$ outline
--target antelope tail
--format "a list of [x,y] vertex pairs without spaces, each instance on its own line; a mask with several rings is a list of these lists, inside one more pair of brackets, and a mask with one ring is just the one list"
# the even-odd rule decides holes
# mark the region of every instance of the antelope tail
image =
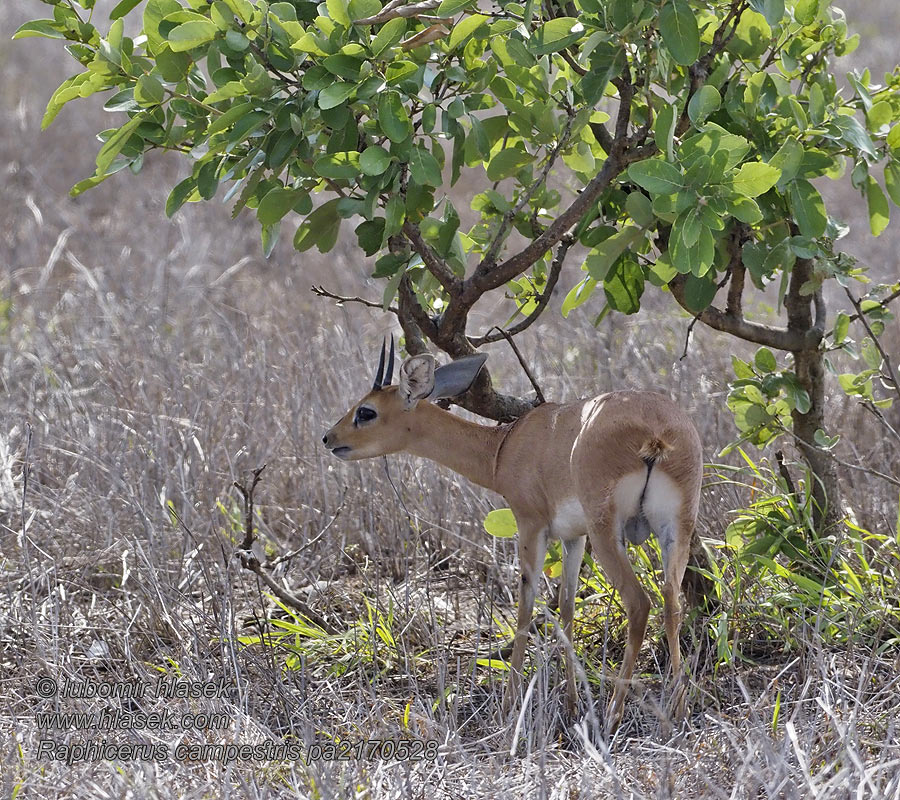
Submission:
[[638,453],[639,457],[647,463],[652,464],[663,459],[672,449],[672,445],[656,435],[645,440]]

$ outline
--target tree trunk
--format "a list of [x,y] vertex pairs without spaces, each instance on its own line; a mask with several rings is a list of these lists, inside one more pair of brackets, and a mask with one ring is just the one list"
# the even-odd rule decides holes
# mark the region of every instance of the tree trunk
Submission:
[[814,504],[813,515],[816,528],[821,531],[839,522],[841,518],[841,494],[835,463],[828,453],[815,443],[815,434],[818,429],[825,430],[825,387],[824,352],[820,349],[794,352],[794,369],[801,384],[809,395],[811,407],[805,415],[796,410],[792,412],[794,433],[800,450],[811,471],[813,485],[806,490],[811,491]]
[[[807,488],[814,501],[813,518],[817,530],[821,531],[839,522],[841,515],[840,487],[834,461],[827,452],[816,444],[815,434],[818,429],[825,430],[825,383],[824,352],[821,348],[821,338],[824,333],[826,310],[820,287],[813,294],[803,291],[812,277],[812,261],[798,258],[792,270],[790,285],[785,301],[789,330],[805,335],[814,330],[818,333],[801,348],[792,350],[795,374],[809,396],[810,408],[804,415],[795,409],[792,413],[794,433],[800,450],[811,471],[813,485]],[[815,321],[813,321],[813,305],[815,305]]]

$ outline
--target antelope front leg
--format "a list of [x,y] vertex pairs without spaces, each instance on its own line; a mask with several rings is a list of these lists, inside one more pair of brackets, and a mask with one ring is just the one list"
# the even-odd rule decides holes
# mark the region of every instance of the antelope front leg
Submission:
[[560,614],[563,624],[563,631],[568,641],[565,654],[566,672],[566,710],[571,720],[575,717],[578,702],[575,669],[575,659],[573,645],[573,624],[575,597],[578,588],[580,567],[583,560],[586,538],[582,536],[574,539],[563,541],[563,568],[560,598]]
[[520,571],[519,594],[516,629],[510,666],[510,673],[503,699],[503,714],[510,712],[521,696],[522,669],[527,641],[532,619],[533,607],[546,553],[546,531],[543,527],[531,526],[526,527],[517,516],[519,527],[519,538],[518,542]]

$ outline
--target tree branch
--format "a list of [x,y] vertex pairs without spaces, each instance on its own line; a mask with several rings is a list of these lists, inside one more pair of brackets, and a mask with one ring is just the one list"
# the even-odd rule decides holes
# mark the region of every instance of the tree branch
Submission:
[[730,316],[742,318],[742,294],[744,286],[746,270],[742,262],[734,265],[731,272],[731,276],[725,313]]
[[489,332],[479,337],[470,337],[471,344],[476,348],[486,344],[517,335],[530,327],[547,307],[558,281],[567,252],[575,242],[574,236],[566,235],[561,242],[549,272],[546,285],[538,300],[536,307],[527,317],[512,327],[505,331],[495,326],[492,330],[498,330],[497,334]]
[[499,287],[527,269],[546,252],[557,244],[571,227],[581,220],[590,207],[629,164],[651,156],[657,151],[655,142],[629,152],[624,151],[624,142],[616,141],[600,171],[585,187],[575,200],[547,227],[545,231],[514,256],[488,270],[480,269],[464,282],[462,294],[463,301],[470,305],[486,292]]
[[520,213],[539,187],[544,184],[561,151],[568,143],[574,116],[569,112],[565,128],[556,145],[547,158],[546,162],[539,175],[526,190],[522,192],[515,206],[504,214],[497,231],[487,251],[476,269],[476,273],[481,272],[487,272],[495,266],[497,256],[508,234],[516,215]]
[[462,281],[455,275],[447,263],[435,253],[422,236],[418,226],[406,220],[403,226],[403,233],[415,251],[422,259],[426,267],[438,281],[447,293],[452,296],[460,293]]
[[[398,289],[399,311],[399,318],[405,334],[411,333],[414,339],[421,339],[422,333],[435,342],[438,337],[437,325],[427,314],[418,301],[407,271],[401,279]],[[407,351],[413,352],[407,344]],[[419,352],[424,352],[424,348]]]
[[[814,349],[815,344],[810,345],[804,332],[788,330],[746,320],[742,317],[732,316],[712,305],[705,309],[697,316],[701,322],[716,330],[728,333],[749,342],[777,349],[792,351]],[[692,315],[696,314],[687,304],[684,291],[687,275],[678,275],[668,284],[673,296],[679,304]]]

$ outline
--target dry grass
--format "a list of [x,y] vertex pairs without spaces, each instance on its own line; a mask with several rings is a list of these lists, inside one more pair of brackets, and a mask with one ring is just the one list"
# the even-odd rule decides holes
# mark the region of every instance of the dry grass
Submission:
[[[428,464],[402,458],[349,465],[328,459],[319,442],[323,429],[366,384],[373,351],[391,320],[316,300],[307,287],[320,281],[337,290],[377,293],[349,242],[327,258],[293,254],[283,242],[268,263],[261,259],[253,220],[230,221],[223,207],[188,208],[171,224],[162,217],[165,188],[181,167],[159,159],[140,180],[124,174],[74,202],[66,189],[89,171],[97,110],[68,110],[47,134],[36,135],[44,98],[68,67],[51,44],[3,44],[26,11],[13,9],[0,24],[0,153],[4,162],[0,286],[0,672],[0,785],[3,797],[547,797],[900,798],[896,651],[873,637],[846,651],[827,646],[814,629],[791,631],[791,651],[765,644],[754,663],[714,669],[702,618],[691,621],[693,715],[674,732],[658,705],[664,652],[655,615],[639,667],[644,678],[618,735],[604,741],[592,711],[578,731],[561,725],[557,648],[552,634],[535,644],[532,703],[521,723],[518,757],[508,757],[513,728],[495,718],[501,675],[473,663],[503,642],[513,612],[514,545],[485,535],[479,522],[497,500]],[[609,386],[664,387],[696,414],[710,458],[734,434],[723,401],[731,344],[698,330],[688,360],[679,361],[686,322],[662,299],[638,320],[610,319],[599,332],[581,320],[567,326],[549,317],[521,342],[549,394],[562,400]],[[228,695],[214,700],[150,700],[117,704],[130,710],[225,713],[228,727],[159,733],[127,730],[49,733],[37,724],[41,711],[99,711],[106,701],[39,697],[38,678],[106,685],[121,680],[155,681],[161,674],[196,681],[224,677]],[[37,756],[39,740],[213,744],[295,742],[308,749],[330,737],[360,740],[410,738],[439,745],[437,761],[188,760],[174,757],[65,764]],[[288,637],[273,648],[241,642],[292,623],[232,556],[243,532],[239,496],[231,486],[267,463],[257,495],[261,560],[300,550],[271,574],[325,616],[339,633],[318,640]],[[581,610],[579,648],[599,699],[605,664],[617,661],[621,631],[607,592]],[[846,441],[841,457],[891,471],[891,453],[858,410],[834,397]],[[847,475],[848,499],[864,526],[887,532],[896,516],[896,494],[856,473]],[[704,495],[701,535],[718,540],[741,494],[725,486]],[[493,368],[510,392],[528,388],[502,345],[491,349]]]

